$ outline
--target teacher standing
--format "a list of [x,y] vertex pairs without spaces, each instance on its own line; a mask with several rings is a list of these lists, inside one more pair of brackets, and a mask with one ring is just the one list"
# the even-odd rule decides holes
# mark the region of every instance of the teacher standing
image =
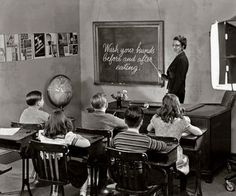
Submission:
[[179,99],[180,103],[183,103],[185,98],[185,82],[188,69],[189,65],[188,59],[184,51],[186,49],[187,43],[187,39],[183,36],[180,35],[173,38],[173,49],[176,54],[176,56],[172,63],[170,65],[167,70],[167,74],[160,74],[161,78],[168,81],[167,88],[169,93],[175,94]]

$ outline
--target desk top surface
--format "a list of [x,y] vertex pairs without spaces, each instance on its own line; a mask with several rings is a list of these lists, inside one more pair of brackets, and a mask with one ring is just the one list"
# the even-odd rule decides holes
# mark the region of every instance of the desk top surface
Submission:
[[[227,111],[230,111],[230,109],[226,107],[219,104],[203,103],[198,103],[196,104],[182,104],[182,107],[185,108],[186,114],[191,117],[201,117],[210,118],[220,114]],[[116,101],[110,102],[107,111],[112,113],[117,112],[122,112],[130,105],[138,105],[142,107],[144,111],[145,114],[149,114],[154,115],[161,106],[161,103],[159,102],[154,102],[136,101],[127,100],[122,102],[122,108],[118,109],[117,110]],[[146,109],[144,104],[148,104],[149,105],[148,109],[147,107]]]
[[163,151],[161,151],[151,150],[147,152],[149,160],[149,162],[153,165],[163,166],[168,167],[172,165],[172,164],[176,162],[177,158],[177,147],[179,146],[178,142],[176,138],[166,137],[159,137],[151,135],[149,136],[155,139],[163,141],[167,143],[167,149]]
[[102,141],[104,138],[104,136],[92,134],[86,133],[76,133],[84,137],[89,140],[91,144],[98,142],[98,141]]
[[15,134],[11,135],[0,135],[0,140],[6,140],[10,141],[21,142],[21,141],[30,137],[34,135],[39,131],[35,130],[31,130],[20,128],[19,131],[18,130]]

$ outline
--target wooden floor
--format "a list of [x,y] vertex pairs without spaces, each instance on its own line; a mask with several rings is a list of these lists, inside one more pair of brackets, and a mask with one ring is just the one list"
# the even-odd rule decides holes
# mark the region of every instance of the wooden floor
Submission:
[[[11,165],[13,169],[11,171],[0,176],[0,189],[1,193],[0,195],[11,195],[15,196],[19,195],[19,192],[21,188],[21,160],[19,160],[8,164]],[[224,187],[224,178],[227,174],[227,173],[226,169],[221,169],[223,170],[218,173],[214,179],[213,183],[210,184],[203,181],[202,184],[203,196],[235,196],[236,192],[227,192]],[[36,188],[32,186],[31,188],[33,195],[34,196],[42,196],[49,195],[50,191],[50,187],[38,187]],[[72,185],[69,185],[65,186],[65,195],[68,196],[78,196],[79,194],[79,189],[77,189],[71,186]],[[189,182],[188,187],[191,188],[191,182],[193,185],[193,179],[190,179]],[[27,191],[25,191],[23,195],[25,196],[29,195]],[[30,170],[32,170],[32,166],[31,165]],[[179,194],[177,193],[174,195],[176,196]]]

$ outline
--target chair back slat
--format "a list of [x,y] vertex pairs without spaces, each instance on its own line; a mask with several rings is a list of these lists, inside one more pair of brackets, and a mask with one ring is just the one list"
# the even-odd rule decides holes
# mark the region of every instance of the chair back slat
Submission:
[[[51,169],[49,169],[52,181],[53,180],[57,180],[59,179],[55,179],[54,174],[54,169],[52,161],[52,156],[55,154],[53,153],[54,154],[49,154],[48,161],[49,159],[49,168]],[[53,160],[58,160],[56,158]]]
[[[41,150],[42,154],[43,163],[42,166],[43,166],[46,178],[47,180],[49,177],[48,172],[49,168],[48,170],[47,159],[46,161],[47,157],[46,154],[47,156],[46,152],[42,152]],[[40,162],[40,160],[37,161]]]
[[50,182],[52,183],[50,184],[64,185],[68,183],[67,168],[67,161],[68,157],[67,156],[68,150],[67,146],[63,145],[50,144],[42,143],[38,141],[32,140],[30,144],[30,146],[32,150],[32,158],[34,167],[39,177],[39,181]]
[[59,181],[59,171],[58,160],[56,157],[54,160],[55,169],[55,173],[56,177],[55,175],[57,181],[58,179]]

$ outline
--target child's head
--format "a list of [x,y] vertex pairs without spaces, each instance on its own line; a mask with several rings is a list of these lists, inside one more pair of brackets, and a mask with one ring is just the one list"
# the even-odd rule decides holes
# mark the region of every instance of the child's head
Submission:
[[70,119],[68,119],[65,115],[62,110],[55,110],[50,116],[45,126],[45,130],[44,132],[45,136],[50,138],[54,138],[58,135],[64,135],[68,132],[73,130],[73,125]]
[[179,100],[177,96],[169,93],[165,95],[162,100],[162,105],[160,110],[159,113],[160,116],[163,121],[168,123],[169,122],[173,122],[174,118],[182,118],[183,113],[183,109],[181,108]]
[[124,116],[125,120],[125,122],[128,126],[130,128],[139,128],[142,124],[144,115],[143,111],[141,107],[135,105],[131,105],[125,112]]
[[42,107],[44,103],[43,97],[41,92],[39,91],[35,90],[30,92],[26,95],[26,101],[27,105],[32,106],[37,106]]
[[97,110],[105,108],[107,108],[108,104],[106,97],[107,96],[103,93],[98,93],[94,95],[93,96],[90,101],[92,106],[96,111],[97,108]]

